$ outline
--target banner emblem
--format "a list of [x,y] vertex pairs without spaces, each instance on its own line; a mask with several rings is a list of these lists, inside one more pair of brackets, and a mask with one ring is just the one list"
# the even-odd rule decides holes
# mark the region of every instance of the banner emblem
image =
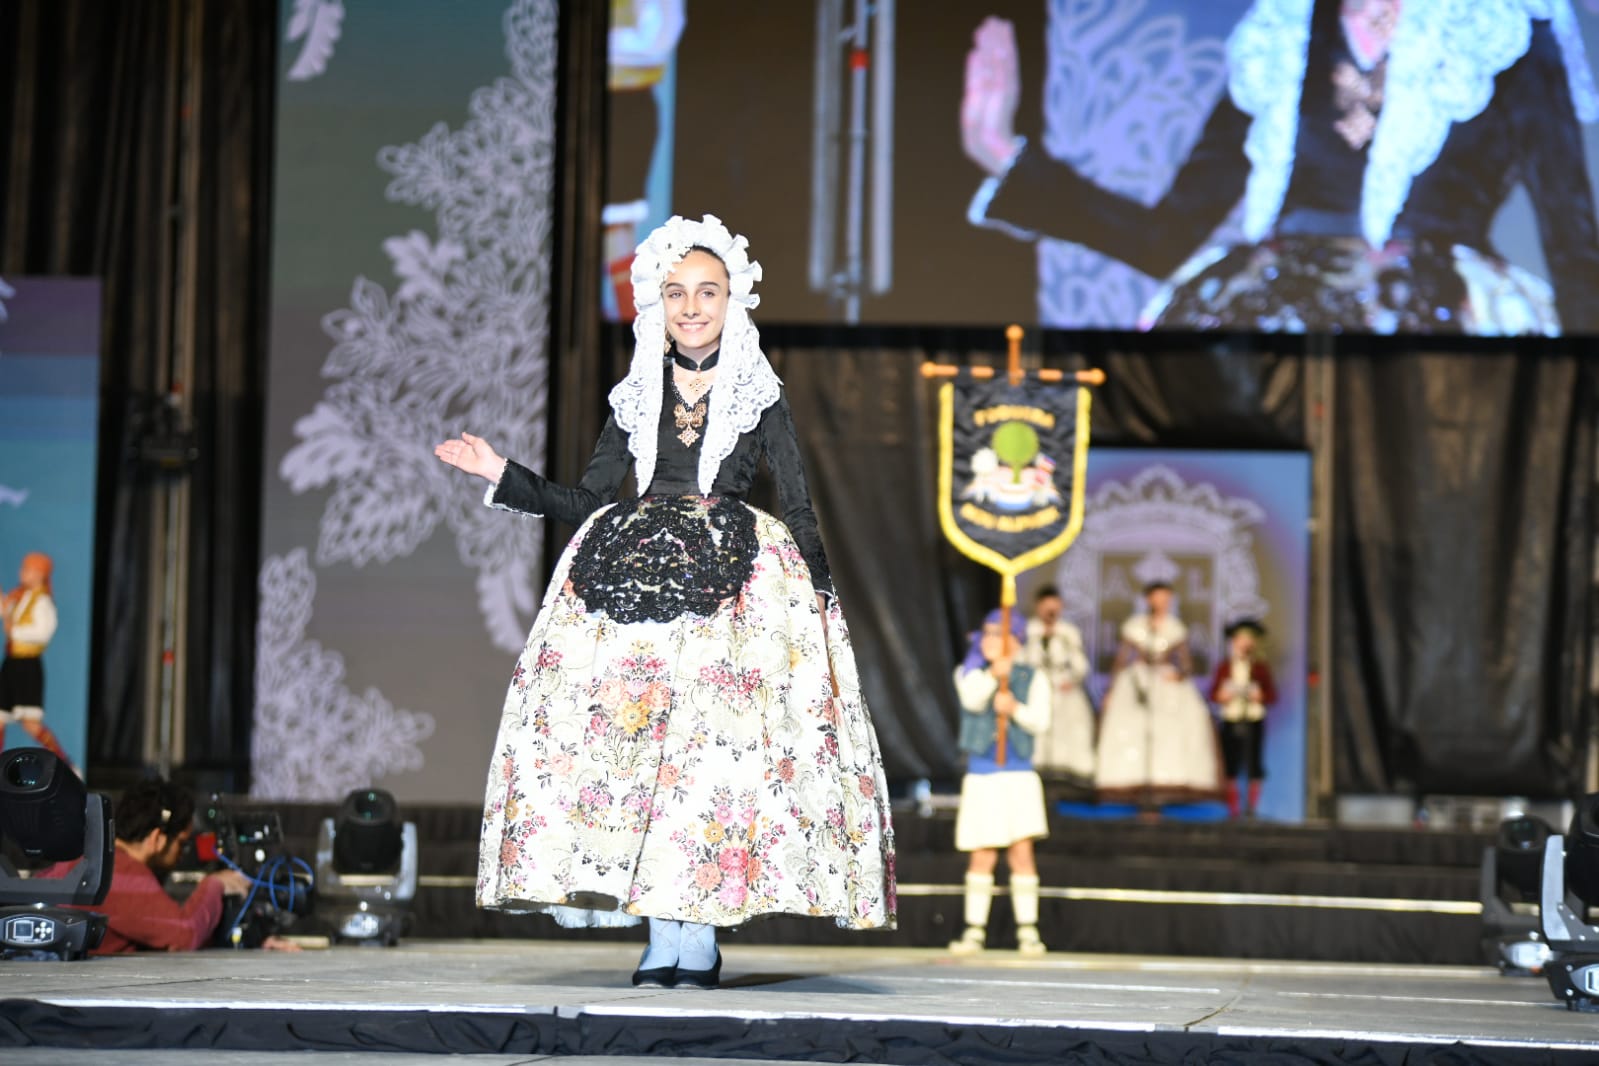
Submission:
[[1032,379],[1013,386],[1005,375],[979,381],[964,375],[940,389],[939,515],[944,535],[966,556],[1011,578],[1054,558],[1069,547],[1082,528],[1091,398],[1087,388],[1044,384]]

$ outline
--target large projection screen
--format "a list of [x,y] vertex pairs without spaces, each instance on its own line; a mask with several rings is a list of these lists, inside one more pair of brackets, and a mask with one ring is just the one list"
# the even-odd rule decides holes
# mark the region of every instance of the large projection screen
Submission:
[[604,290],[614,318],[629,317],[628,261],[638,236],[673,213],[722,216],[764,264],[762,322],[989,325],[1018,320],[1055,328],[1527,335],[1595,332],[1599,324],[1599,256],[1592,177],[1599,164],[1599,108],[1588,57],[1599,44],[1599,5],[1590,0],[1362,0],[988,0],[942,5],[828,0],[762,6],[722,0],[638,0],[613,5]]

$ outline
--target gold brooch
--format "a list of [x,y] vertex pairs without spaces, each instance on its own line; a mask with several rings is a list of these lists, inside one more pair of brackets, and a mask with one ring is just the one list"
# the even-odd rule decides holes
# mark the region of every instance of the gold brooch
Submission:
[[675,405],[673,414],[677,426],[680,431],[677,436],[685,447],[692,447],[700,435],[698,431],[703,425],[706,415],[706,404],[703,398],[691,408],[687,408],[682,402]]

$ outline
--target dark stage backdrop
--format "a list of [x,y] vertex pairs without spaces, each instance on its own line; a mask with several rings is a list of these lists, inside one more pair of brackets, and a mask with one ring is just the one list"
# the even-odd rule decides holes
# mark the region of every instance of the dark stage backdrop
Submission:
[[1593,579],[1595,386],[1593,362],[1571,354],[1513,355],[1349,354],[1338,361],[1336,430],[1335,620],[1338,786],[1344,791],[1570,795],[1581,791],[1592,709],[1589,681]]
[[[103,279],[101,396],[88,761],[95,771],[141,766],[148,680],[156,665],[147,647],[154,479],[132,455],[169,385],[167,370],[180,337],[193,347],[193,372],[181,383],[193,406],[197,458],[191,470],[192,504],[183,532],[190,556],[189,639],[174,663],[188,694],[187,764],[242,785],[248,764],[265,332],[264,315],[272,123],[275,4],[230,0],[144,0],[132,4],[89,0],[8,0],[0,5],[0,275],[68,275]],[[192,257],[184,285],[178,267],[186,241]]]

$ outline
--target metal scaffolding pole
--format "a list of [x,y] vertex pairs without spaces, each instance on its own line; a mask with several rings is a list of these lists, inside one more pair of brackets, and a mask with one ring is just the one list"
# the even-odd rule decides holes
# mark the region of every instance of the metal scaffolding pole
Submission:
[[[812,290],[826,293],[839,307],[843,322],[859,322],[863,294],[887,292],[892,283],[894,0],[856,0],[848,29],[844,24],[844,0],[818,0],[813,117],[809,279]],[[844,56],[848,54],[848,133],[844,132]]]

